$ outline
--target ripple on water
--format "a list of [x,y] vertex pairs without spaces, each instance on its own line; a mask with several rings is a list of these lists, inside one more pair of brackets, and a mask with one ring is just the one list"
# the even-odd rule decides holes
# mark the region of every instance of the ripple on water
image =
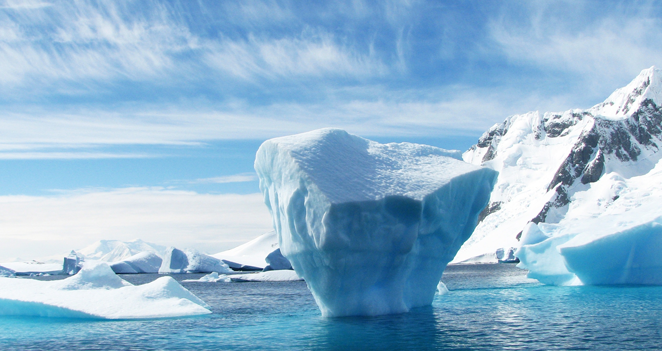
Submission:
[[[557,349],[561,350],[604,349],[659,349],[662,314],[662,287],[552,287],[541,285],[525,277],[525,273],[510,265],[449,266],[443,278],[450,291],[447,295],[437,297],[431,307],[418,309],[406,314],[365,318],[356,317],[328,319],[322,318],[304,282],[268,283],[182,283],[191,291],[210,305],[214,313],[208,316],[160,320],[94,321],[67,319],[0,317],[0,348],[29,350],[98,349],[110,350],[219,349],[259,350],[264,349],[326,349],[330,350],[379,349],[479,349]],[[122,276],[136,285],[154,280],[157,275]],[[179,275],[176,280],[190,279],[192,275]]]

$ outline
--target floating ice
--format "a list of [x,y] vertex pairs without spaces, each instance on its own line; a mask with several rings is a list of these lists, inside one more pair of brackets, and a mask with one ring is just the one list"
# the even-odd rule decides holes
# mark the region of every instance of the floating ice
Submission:
[[204,276],[197,280],[183,280],[186,282],[263,282],[276,282],[299,281],[304,280],[298,276],[296,272],[292,270],[272,270],[270,271],[256,273],[238,274],[227,275],[215,273],[215,272]]
[[12,270],[2,266],[0,266],[0,277],[13,277],[15,276],[15,272]]
[[150,283],[138,286],[134,286],[118,277],[105,262],[86,262],[81,271],[73,277],[58,281],[39,281],[30,279],[0,278],[0,315],[114,319],[157,318],[199,315],[211,313],[207,305],[170,277],[162,277]]
[[212,255],[226,263],[232,268],[236,270],[263,270],[268,264],[265,259],[270,253],[279,248],[278,242],[278,238],[275,231],[271,231],[235,248]]
[[78,273],[82,267],[82,264],[84,260],[84,257],[76,252],[77,251],[72,250],[70,254],[66,257],[64,257],[63,264],[63,274],[72,275]]
[[375,315],[406,312],[412,307],[428,305],[432,302],[437,286],[445,267],[474,229],[479,214],[487,204],[497,173],[492,170],[471,165],[454,158],[459,154],[434,147],[407,143],[379,144],[336,129],[324,129],[298,135],[268,140],[258,150],[255,163],[265,201],[271,212],[283,255],[287,257],[298,274],[306,280],[324,316]]
[[231,282],[276,282],[295,281],[299,281],[304,280],[293,270],[271,270],[273,271],[260,272],[256,273],[244,274],[232,275],[228,276]]
[[21,275],[25,276],[30,275],[62,274],[63,270],[63,263],[46,263],[38,261],[30,261],[28,262],[10,262],[0,263],[0,267],[1,266],[13,272],[17,275]]
[[264,271],[275,270],[288,270],[292,269],[291,264],[288,259],[283,256],[279,248],[268,254],[265,260],[268,264],[264,269]]
[[157,272],[164,274],[173,273],[177,274],[182,273],[206,273],[217,272],[221,273],[232,272],[228,265],[216,258],[201,253],[195,250],[189,249],[184,251],[171,247],[166,250],[160,269]]
[[132,256],[122,261],[110,263],[110,266],[115,273],[122,274],[149,273],[158,273],[162,263],[162,259],[154,253],[145,251]]
[[444,295],[449,293],[449,291],[445,284],[441,281],[440,280],[437,286],[437,294],[440,295]]

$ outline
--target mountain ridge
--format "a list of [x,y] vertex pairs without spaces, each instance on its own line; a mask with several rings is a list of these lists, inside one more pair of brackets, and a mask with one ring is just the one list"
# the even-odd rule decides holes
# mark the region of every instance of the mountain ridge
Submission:
[[501,124],[496,124],[483,134],[476,144],[463,154],[463,159],[467,162],[488,167],[497,170],[500,174],[488,205],[474,234],[456,256],[455,263],[492,252],[500,248],[517,247],[522,230],[527,223],[557,223],[566,215],[575,195],[586,191],[606,174],[615,173],[627,179],[648,173],[662,157],[659,151],[662,140],[662,71],[654,67],[644,70],[626,86],[615,91],[603,102],[585,110],[574,109],[559,113],[541,113],[537,111],[507,117]]

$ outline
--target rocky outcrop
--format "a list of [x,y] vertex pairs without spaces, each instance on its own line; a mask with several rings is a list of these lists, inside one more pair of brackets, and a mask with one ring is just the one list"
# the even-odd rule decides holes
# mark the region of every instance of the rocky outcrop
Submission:
[[[572,110],[561,113],[541,113],[535,112],[507,117],[503,123],[492,126],[463,156],[465,161],[490,167],[500,172],[499,178],[492,194],[490,204],[480,215],[480,223],[474,234],[465,246],[477,245],[482,240],[493,242],[498,240],[487,240],[493,232],[505,238],[518,238],[525,223],[557,223],[564,216],[577,192],[585,191],[609,172],[616,172],[626,178],[644,174],[649,171],[662,156],[659,149],[662,144],[662,71],[653,67],[644,71],[627,86],[617,90],[604,102],[586,110]],[[503,246],[512,245],[517,243],[509,242]]]

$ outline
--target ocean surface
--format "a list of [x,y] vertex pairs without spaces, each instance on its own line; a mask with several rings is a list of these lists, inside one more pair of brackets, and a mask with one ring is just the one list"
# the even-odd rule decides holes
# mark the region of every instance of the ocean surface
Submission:
[[[211,306],[214,314],[198,317],[146,320],[99,321],[30,317],[0,317],[0,350],[290,350],[523,350],[623,350],[662,349],[662,287],[550,287],[526,278],[525,272],[507,264],[493,265],[468,265],[448,267],[442,279],[450,290],[448,294],[436,297],[431,307],[417,309],[409,313],[377,317],[323,318],[304,282],[268,283],[181,283]],[[159,275],[121,275],[135,285],[155,280]],[[202,275],[173,275],[178,280],[197,278]]]

